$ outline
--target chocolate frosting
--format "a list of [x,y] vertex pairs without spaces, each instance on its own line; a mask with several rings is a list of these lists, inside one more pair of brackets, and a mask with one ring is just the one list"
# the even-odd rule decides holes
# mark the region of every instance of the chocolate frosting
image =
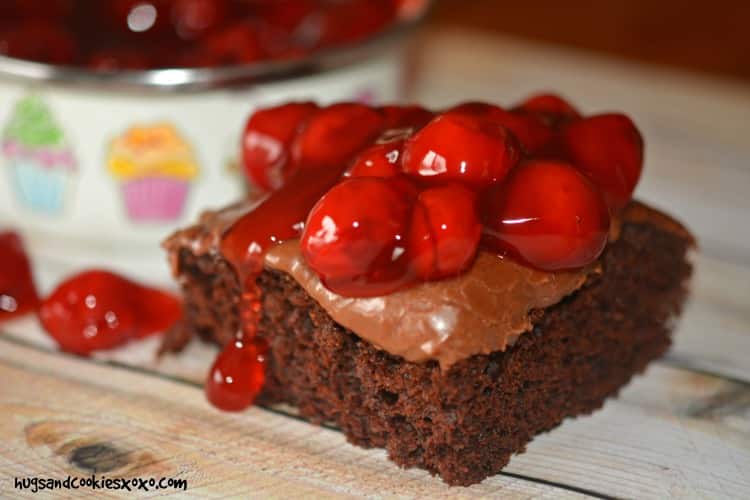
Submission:
[[598,264],[576,271],[552,273],[535,270],[494,254],[482,251],[469,271],[455,278],[421,284],[386,296],[371,298],[351,298],[338,295],[326,288],[315,273],[307,266],[300,252],[299,242],[295,240],[276,246],[265,255],[266,267],[285,272],[295,279],[328,313],[337,323],[351,330],[363,339],[388,352],[414,362],[437,360],[443,368],[472,355],[502,351],[532,326],[529,312],[553,305],[582,286],[590,274],[598,271]]

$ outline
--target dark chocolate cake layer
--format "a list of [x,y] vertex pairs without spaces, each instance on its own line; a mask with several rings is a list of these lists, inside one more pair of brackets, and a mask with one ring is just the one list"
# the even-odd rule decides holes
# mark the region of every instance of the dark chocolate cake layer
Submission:
[[[425,468],[452,485],[470,485],[496,473],[537,434],[559,425],[564,418],[590,413],[669,347],[672,319],[678,314],[686,294],[686,282],[692,270],[685,255],[693,243],[688,233],[673,220],[642,206],[623,223],[619,239],[608,247],[601,260],[603,273],[591,276],[584,287],[554,306],[532,312],[534,327],[504,352],[469,357],[443,372],[436,362],[412,363],[386,353],[341,327],[287,275],[267,270],[261,277],[264,311],[259,333],[271,343],[267,383],[261,403],[284,402],[298,407],[301,415],[314,422],[333,422],[341,428],[351,442],[360,446],[387,448],[390,458],[401,466]],[[215,252],[194,256],[189,247],[171,248],[174,263],[186,296],[188,330],[208,340],[223,344],[235,336],[238,326],[239,287],[233,269]]]

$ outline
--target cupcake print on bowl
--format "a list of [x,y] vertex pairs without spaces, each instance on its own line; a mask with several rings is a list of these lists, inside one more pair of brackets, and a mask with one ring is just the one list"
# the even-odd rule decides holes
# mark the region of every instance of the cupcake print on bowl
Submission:
[[2,151],[11,176],[11,183],[19,200],[22,205],[36,212],[53,215],[63,212],[67,195],[77,170],[74,155],[68,144],[64,133],[55,120],[49,108],[38,95],[29,95],[18,102],[4,131],[2,138]]
[[134,126],[112,142],[107,161],[109,171],[120,183],[127,216],[133,223],[165,223],[178,221],[182,216],[191,183],[197,176],[200,170],[192,148],[183,138],[173,125],[164,123],[147,126]]

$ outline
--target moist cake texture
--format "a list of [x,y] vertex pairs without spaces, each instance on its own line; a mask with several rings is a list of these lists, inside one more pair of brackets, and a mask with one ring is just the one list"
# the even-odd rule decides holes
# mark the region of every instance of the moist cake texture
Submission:
[[[289,275],[269,268],[259,276],[263,308],[258,333],[269,345],[266,383],[260,400],[262,404],[288,403],[297,407],[302,416],[316,423],[330,422],[341,428],[349,441],[360,446],[386,448],[391,459],[403,467],[422,467],[452,485],[470,485],[496,473],[537,434],[558,426],[564,418],[590,413],[669,348],[671,327],[683,304],[691,268],[686,256],[694,240],[676,220],[634,201],[623,212],[619,237],[608,245],[599,262],[602,271],[588,274],[584,286],[554,305],[529,312],[531,328],[503,351],[470,356],[443,368],[437,361],[411,362],[384,351],[340,325]],[[218,242],[222,233],[243,211],[237,206],[220,213],[209,214],[197,225],[176,234],[165,243],[174,272],[185,292],[185,330],[168,338],[166,348],[179,349],[192,335],[222,345],[232,340],[240,327],[239,308],[241,288],[233,267],[220,254]]]

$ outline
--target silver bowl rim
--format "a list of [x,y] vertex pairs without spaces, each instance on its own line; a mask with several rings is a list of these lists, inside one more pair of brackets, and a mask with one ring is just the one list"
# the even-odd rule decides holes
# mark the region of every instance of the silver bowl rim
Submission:
[[402,40],[427,18],[433,2],[428,0],[420,12],[410,18],[398,20],[390,27],[364,41],[357,44],[320,50],[309,57],[294,60],[268,61],[247,65],[227,66],[216,68],[170,68],[147,70],[129,70],[113,72],[97,72],[78,67],[55,65],[24,60],[0,55],[0,79],[17,80],[26,83],[53,83],[117,91],[191,92],[233,87],[288,79],[312,75],[364,61],[375,54],[380,53]]

